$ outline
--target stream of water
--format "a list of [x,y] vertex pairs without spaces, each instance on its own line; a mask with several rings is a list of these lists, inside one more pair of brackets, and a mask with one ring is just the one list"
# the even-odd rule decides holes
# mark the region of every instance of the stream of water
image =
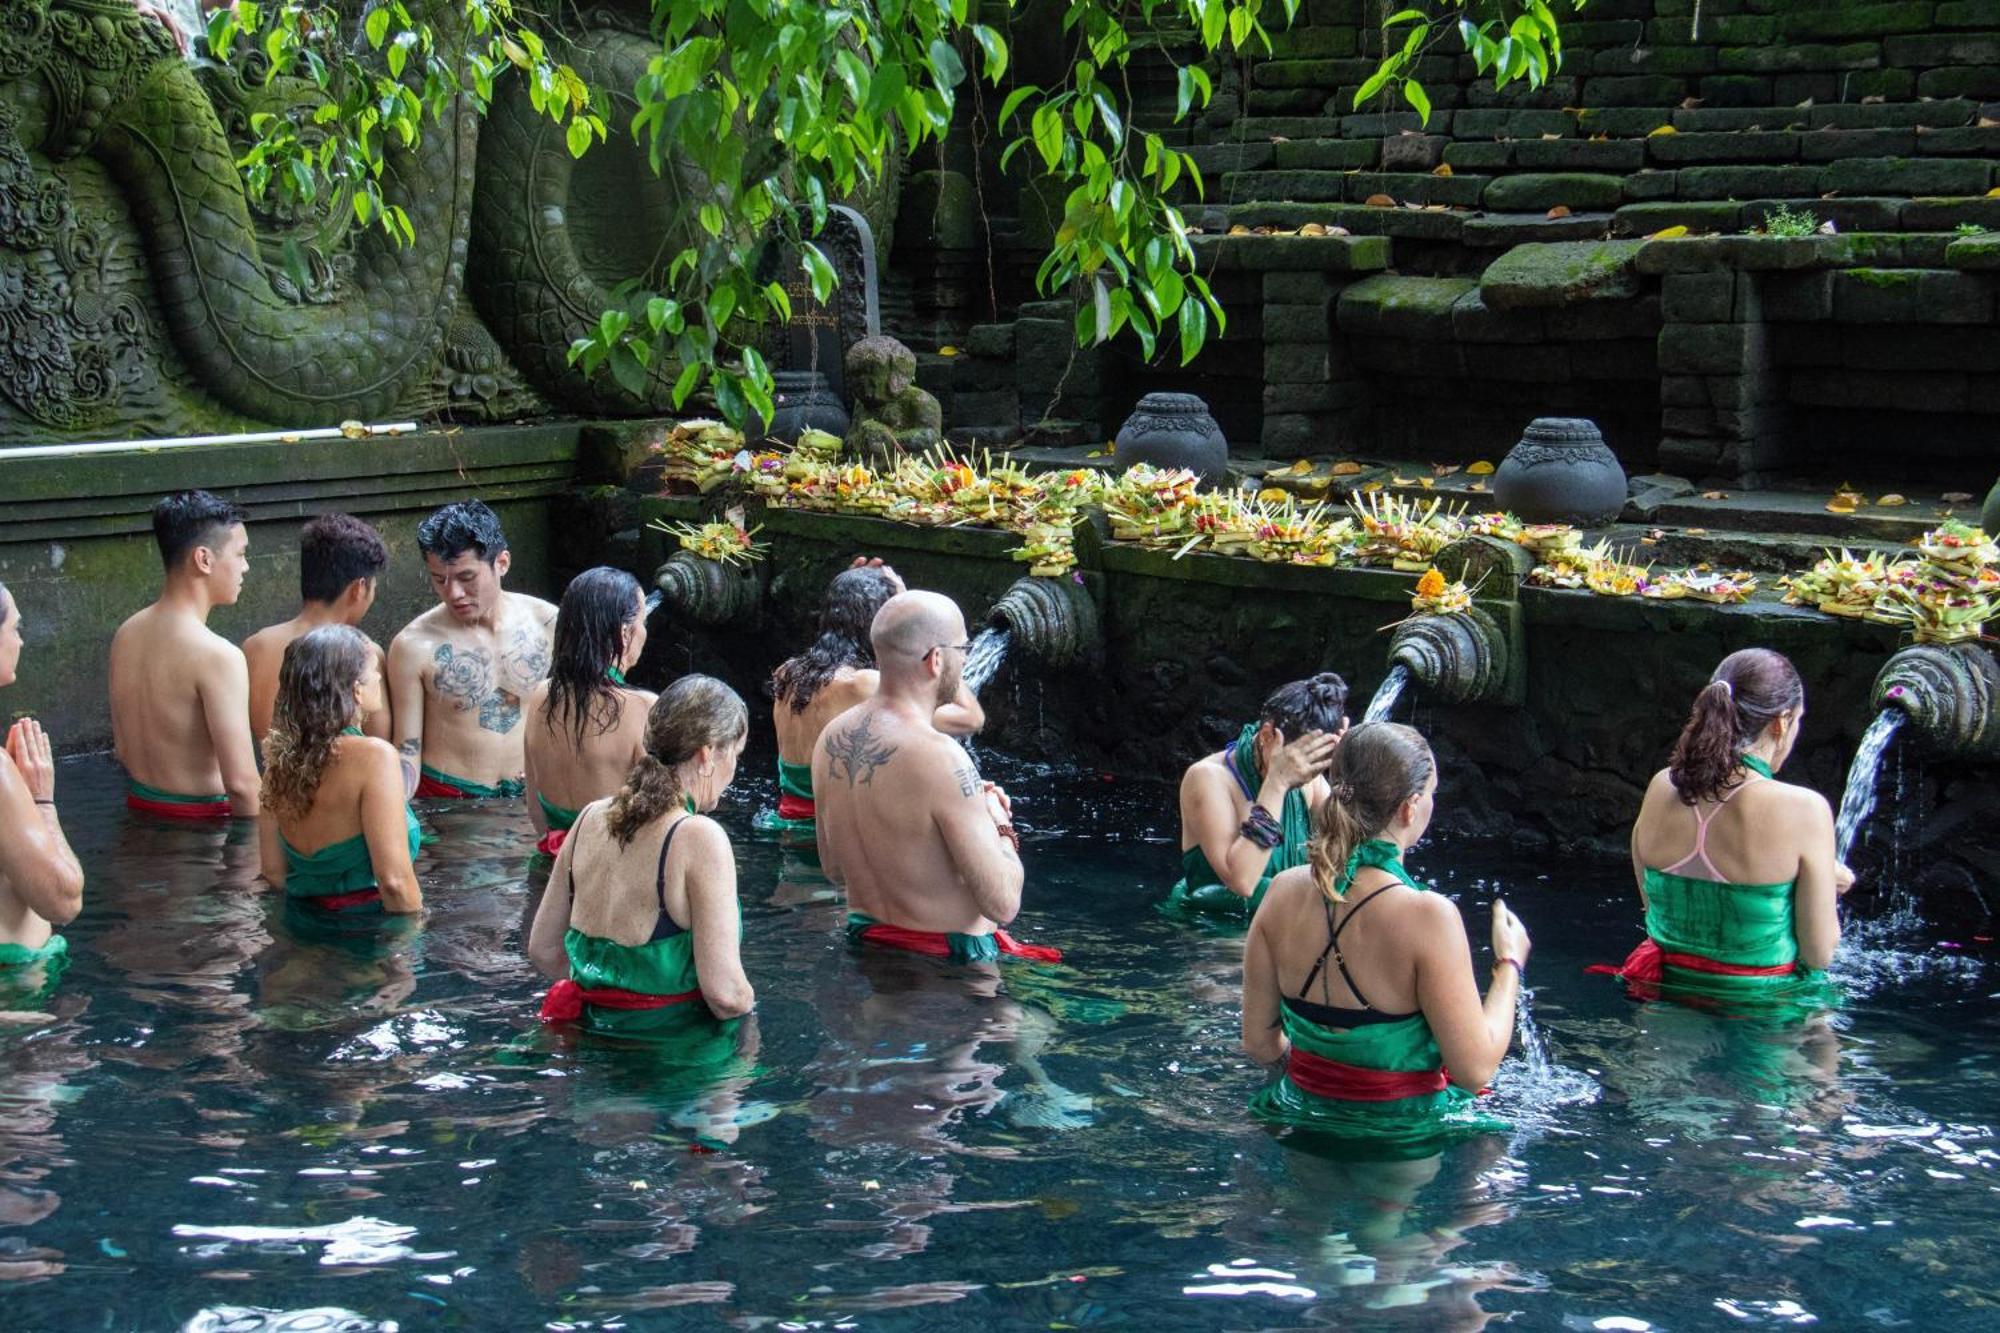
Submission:
[[1001,627],[992,627],[983,630],[975,637],[964,663],[962,676],[964,684],[976,697],[992,679],[1005,659],[1011,644],[1011,631]]
[[1393,665],[1370,701],[1361,722],[1368,723],[1389,720],[1395,706],[1411,681],[1412,677],[1409,668],[1401,662]]
[[1837,858],[1845,862],[1861,829],[1876,807],[1879,770],[1888,746],[1907,716],[1899,709],[1889,708],[1877,715],[1863,735],[1849,769],[1836,821]]

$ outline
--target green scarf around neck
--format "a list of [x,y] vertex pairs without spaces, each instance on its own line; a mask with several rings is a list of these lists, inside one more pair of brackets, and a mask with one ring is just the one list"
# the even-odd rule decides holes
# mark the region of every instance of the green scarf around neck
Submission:
[[[1270,875],[1305,863],[1310,835],[1310,813],[1305,793],[1303,787],[1286,792],[1279,817],[1284,840],[1272,852],[1265,874]],[[1245,726],[1226,751],[1228,763],[1250,802],[1255,802],[1264,777],[1256,752],[1256,739],[1261,723],[1254,722]]]

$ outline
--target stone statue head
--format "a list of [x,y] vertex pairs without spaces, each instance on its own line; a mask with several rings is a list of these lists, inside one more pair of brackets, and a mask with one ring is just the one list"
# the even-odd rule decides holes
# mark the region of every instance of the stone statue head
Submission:
[[914,381],[917,364],[915,354],[899,340],[884,334],[861,339],[847,350],[844,366],[847,386],[858,402],[878,405],[887,403],[901,396]]

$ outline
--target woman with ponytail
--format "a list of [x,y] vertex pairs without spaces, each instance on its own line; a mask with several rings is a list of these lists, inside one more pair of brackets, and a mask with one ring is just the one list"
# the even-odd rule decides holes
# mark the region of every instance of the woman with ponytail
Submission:
[[1755,647],[1725,657],[1697,698],[1667,767],[1653,778],[1632,833],[1632,855],[1648,937],[1617,970],[1636,994],[1707,1002],[1762,998],[1797,1000],[1825,994],[1818,973],[1828,966],[1841,935],[1836,900],[1853,884],[1853,873],[1837,860],[1832,809],[1819,793],[1775,778],[1795,746],[1804,714],[1804,689],[1794,665],[1774,651]]
[[1328,795],[1316,809],[1308,864],[1277,875],[1251,925],[1244,965],[1242,1032],[1246,1051],[1281,1074],[1253,1099],[1252,1111],[1263,1120],[1368,1142],[1371,1152],[1420,1156],[1446,1136],[1501,1127],[1473,1109],[1472,1096],[1491,1078],[1512,1041],[1520,982],[1530,948],[1528,932],[1501,901],[1492,908],[1493,969],[1484,998],[1478,992],[1464,923],[1454,902],[1412,881],[1400,859],[1429,826],[1437,782],[1433,754],[1416,730],[1397,724],[1371,722],[1344,737],[1327,772]]
[[740,916],[733,851],[726,831],[703,813],[713,809],[732,780],[748,732],[745,704],[726,684],[705,675],[688,675],[665,688],[647,715],[643,752],[616,795],[587,804],[560,850],[529,937],[529,958],[554,981],[541,1015],[549,1022],[583,1020],[594,1030],[631,1035],[678,1034],[701,1008],[725,1021],[749,1013],[755,999],[740,960]]
[[265,761],[259,819],[260,856],[264,877],[295,904],[321,913],[417,913],[423,907],[413,863],[422,842],[418,825],[408,809],[399,757],[387,741],[362,734],[360,720],[386,706],[379,656],[370,641],[354,628],[339,623],[313,629],[290,642],[282,657],[271,729],[264,740]]
[[565,590],[555,624],[550,674],[530,693],[524,744],[526,797],[539,840],[536,851],[553,858],[584,805],[616,790],[642,754],[648,713],[656,696],[628,685],[625,674],[639,660],[646,642],[647,602],[637,580],[623,570],[599,566],[576,576]]
[[[877,558],[857,557],[852,566],[837,575],[829,586],[820,609],[817,638],[806,651],[782,663],[772,675],[773,719],[778,741],[779,802],[775,814],[761,814],[755,823],[761,830],[800,833],[810,842],[816,821],[811,766],[814,747],[826,725],[842,713],[874,697],[880,682],[869,639],[875,613],[906,586],[896,572]],[[950,736],[975,735],[984,725],[984,713],[971,691],[961,685],[957,698],[935,710],[933,725]]]
[[1231,745],[1196,762],[1185,772],[1180,792],[1184,876],[1169,896],[1170,912],[1217,913],[1246,920],[1253,915],[1274,875],[1305,862],[1310,811],[1326,794],[1323,772],[1345,733],[1347,688],[1339,674],[1324,672],[1280,687],[1267,698],[1256,721],[1245,726]]

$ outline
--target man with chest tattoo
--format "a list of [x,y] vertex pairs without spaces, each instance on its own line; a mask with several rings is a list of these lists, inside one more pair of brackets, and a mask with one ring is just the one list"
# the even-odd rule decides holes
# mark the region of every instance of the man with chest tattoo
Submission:
[[497,517],[483,502],[472,500],[446,505],[420,524],[416,539],[440,604],[414,619],[391,643],[387,659],[394,729],[408,784],[416,797],[519,798],[523,790],[523,701],[548,671],[556,606],[540,599],[502,590],[511,557]]
[[1007,796],[998,786],[981,781],[966,751],[933,724],[937,708],[956,699],[969,642],[964,619],[955,604],[934,592],[903,592],[888,600],[874,618],[870,637],[879,672],[878,693],[828,723],[813,751],[812,776],[817,805],[816,836],[824,872],[847,892],[851,941],[969,962],[992,962],[1003,954],[1045,961],[1060,959],[1060,951],[1016,942],[1002,929],[1019,911],[1024,876]]

